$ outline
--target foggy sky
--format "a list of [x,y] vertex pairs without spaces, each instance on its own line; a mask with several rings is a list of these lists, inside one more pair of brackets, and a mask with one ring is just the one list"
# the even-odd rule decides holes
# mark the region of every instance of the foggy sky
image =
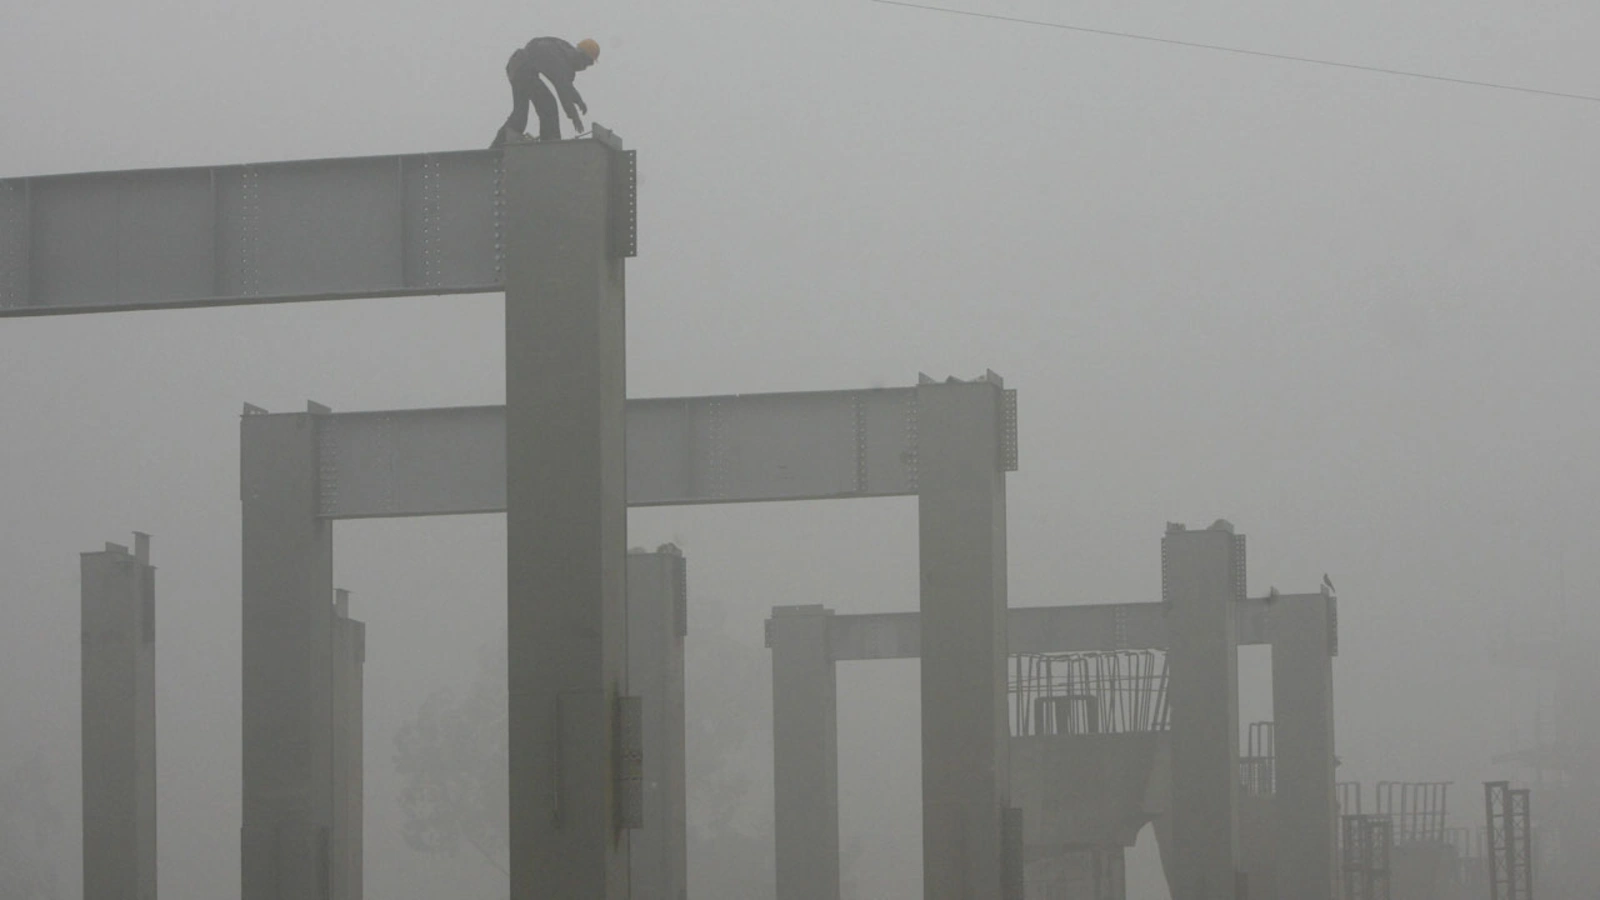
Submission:
[[[0,176],[484,147],[506,113],[505,56],[536,33],[598,39],[603,58],[578,80],[593,116],[640,150],[640,258],[629,261],[629,394],[636,397],[897,385],[994,369],[1020,392],[1020,471],[1008,478],[1011,605],[1157,600],[1162,525],[1227,518],[1250,539],[1250,590],[1312,591],[1326,570],[1341,593],[1337,728],[1342,780],[1456,780],[1456,810],[1475,817],[1474,789],[1528,718],[1487,649],[1496,630],[1566,615],[1569,626],[1594,627],[1597,454],[1594,158],[1600,106],[828,0],[805,3],[242,3],[5,1],[0,10]],[[0,761],[40,745],[52,752],[63,812],[78,818],[77,553],[151,531],[158,574],[161,881],[168,897],[237,895],[239,738],[238,414],[243,401],[290,412],[310,398],[343,410],[503,402],[501,298],[485,295],[0,321]],[[1514,7],[1481,0],[1262,2],[1087,4],[981,2],[968,8],[1566,91],[1600,93],[1599,8],[1573,2]],[[458,884],[399,845],[386,777],[393,729],[429,689],[471,677],[474,652],[503,626],[504,530],[498,517],[339,524],[336,578],[368,625],[368,891],[375,899]],[[689,559],[691,607],[726,606],[725,627],[757,646],[771,605],[823,602],[845,613],[915,608],[915,507],[909,500],[634,512],[631,544],[680,543]],[[919,897],[915,667],[840,668],[842,825],[880,858],[862,896]],[[767,686],[751,686],[752,716],[766,717]],[[75,894],[76,845],[62,867]],[[1264,719],[1258,685],[1244,715]]]

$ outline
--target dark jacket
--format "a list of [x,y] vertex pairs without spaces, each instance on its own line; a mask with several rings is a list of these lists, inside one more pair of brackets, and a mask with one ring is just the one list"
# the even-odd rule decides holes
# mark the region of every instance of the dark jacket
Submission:
[[586,111],[586,105],[573,84],[576,73],[589,65],[591,61],[587,55],[566,40],[554,37],[540,37],[532,40],[514,55],[508,68],[511,78],[544,76],[553,86],[568,117],[575,118],[580,108]]

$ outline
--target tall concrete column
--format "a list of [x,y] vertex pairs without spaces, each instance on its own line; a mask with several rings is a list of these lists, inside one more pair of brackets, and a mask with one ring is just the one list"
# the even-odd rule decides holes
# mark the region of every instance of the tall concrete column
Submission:
[[840,849],[838,795],[836,688],[835,665],[829,641],[829,626],[833,612],[819,605],[775,607],[768,623],[766,642],[772,653],[775,806],[776,900],[838,900],[840,893]]
[[924,896],[930,900],[1001,900],[1004,880],[1003,809],[1008,806],[1008,714],[1006,704],[1007,618],[1006,514],[1004,464],[1001,455],[1003,389],[997,379],[966,383],[923,383],[917,387],[917,474],[919,493]]
[[627,896],[629,843],[615,807],[616,699],[626,688],[626,559],[624,301],[623,260],[610,255],[608,230],[613,150],[597,139],[510,146],[503,153],[505,278],[509,704],[510,900],[613,900]]
[[1276,892],[1277,900],[1331,900],[1336,869],[1336,837],[1335,768],[1332,659],[1336,651],[1334,596],[1322,594],[1280,596],[1274,603],[1268,620],[1270,632],[1275,730]]
[[330,836],[333,804],[332,673],[332,524],[318,517],[318,453],[315,414],[326,410],[313,404],[311,413],[268,415],[249,407],[241,421],[242,581],[243,819],[241,857],[242,900],[328,900],[331,889]]
[[331,831],[332,874],[331,900],[361,900],[364,888],[364,709],[365,624],[349,616],[349,591],[336,590],[333,608],[333,737],[333,817]]
[[1097,863],[1097,890],[1103,900],[1126,900],[1126,882],[1125,851],[1122,846],[1113,845],[1099,848]]
[[628,681],[631,692],[641,698],[643,726],[643,828],[630,834],[631,900],[685,900],[687,895],[685,697],[684,686],[684,640],[687,630],[686,564],[678,549],[668,543],[654,552],[635,551],[628,554]]
[[81,678],[83,841],[83,895],[86,900],[154,900],[157,895],[155,671],[155,614],[154,569],[149,563],[149,537],[137,533],[134,554],[125,547],[108,543],[104,551],[81,554]]
[[1171,865],[1167,867],[1175,879],[1170,886],[1172,900],[1234,900],[1239,866],[1238,820],[1239,754],[1238,670],[1236,605],[1244,599],[1245,574],[1244,541],[1228,523],[1221,521],[1202,531],[1192,531],[1170,524],[1162,543],[1163,598],[1168,607],[1171,639],[1168,654],[1172,754]]

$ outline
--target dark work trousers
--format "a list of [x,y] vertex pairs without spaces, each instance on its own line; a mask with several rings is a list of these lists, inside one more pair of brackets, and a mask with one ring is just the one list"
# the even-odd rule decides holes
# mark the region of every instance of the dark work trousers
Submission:
[[545,84],[533,67],[522,64],[522,50],[518,50],[507,64],[507,75],[513,92],[513,108],[496,143],[503,143],[507,131],[513,134],[525,133],[528,123],[528,106],[530,102],[539,121],[539,139],[543,141],[560,140],[559,110],[556,97]]

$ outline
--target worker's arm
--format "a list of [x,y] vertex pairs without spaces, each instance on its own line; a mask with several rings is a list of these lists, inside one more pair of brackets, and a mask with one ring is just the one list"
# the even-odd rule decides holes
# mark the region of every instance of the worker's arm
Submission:
[[565,80],[552,78],[564,110],[571,121],[581,132],[582,126],[580,111],[587,114],[587,107],[570,78]]

